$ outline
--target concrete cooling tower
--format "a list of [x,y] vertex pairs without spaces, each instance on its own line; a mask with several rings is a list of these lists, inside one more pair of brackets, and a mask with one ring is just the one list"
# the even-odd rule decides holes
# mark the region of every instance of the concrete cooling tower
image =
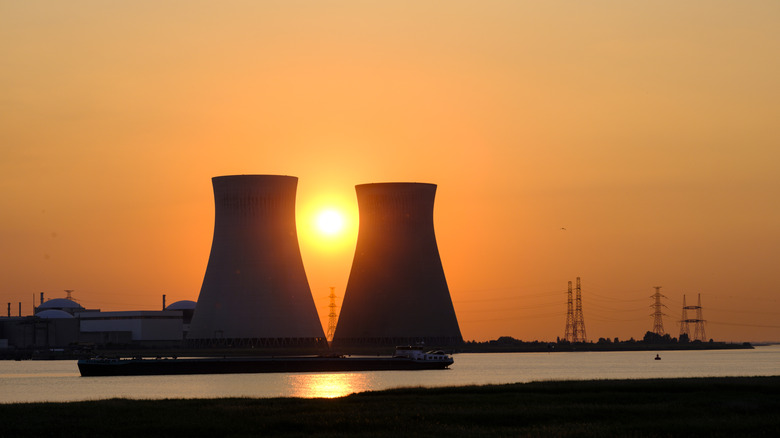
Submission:
[[421,342],[433,346],[455,345],[463,342],[440,259],[433,226],[433,209],[436,185],[417,183],[376,183],[356,186],[359,214],[359,230],[355,254],[333,342],[334,347],[413,344]]
[[191,346],[327,346],[305,273],[298,242],[295,218],[296,177],[269,175],[218,176],[212,179],[215,204],[215,225],[211,251],[201,290],[190,327],[187,343]]

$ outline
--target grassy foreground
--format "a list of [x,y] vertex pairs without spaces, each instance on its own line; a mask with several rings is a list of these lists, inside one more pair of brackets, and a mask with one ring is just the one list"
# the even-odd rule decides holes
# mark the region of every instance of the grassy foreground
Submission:
[[126,437],[177,436],[197,437],[260,436],[366,436],[389,437],[427,436],[467,436],[471,437],[522,436],[542,437],[607,436],[655,437],[662,436],[724,436],[780,437],[780,381],[779,377],[768,377],[579,381],[436,388],[408,388],[355,394],[337,399],[301,399],[293,398],[249,399],[227,398],[223,399],[113,400],[64,403],[28,403],[0,405],[0,437],[56,436],[65,437],[90,436]]

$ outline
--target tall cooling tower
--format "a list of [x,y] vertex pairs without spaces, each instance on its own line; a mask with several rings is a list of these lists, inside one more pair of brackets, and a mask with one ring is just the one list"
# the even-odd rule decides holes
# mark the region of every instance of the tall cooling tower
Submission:
[[333,342],[333,346],[388,345],[414,344],[421,342],[430,345],[455,345],[463,342],[440,259],[433,226],[433,209],[436,185],[417,183],[376,183],[356,186],[360,224],[355,254]]
[[327,345],[305,273],[298,243],[295,218],[296,177],[269,175],[218,176],[212,179],[215,203],[215,223],[211,252],[199,297],[191,323],[188,340],[190,346],[266,346]]

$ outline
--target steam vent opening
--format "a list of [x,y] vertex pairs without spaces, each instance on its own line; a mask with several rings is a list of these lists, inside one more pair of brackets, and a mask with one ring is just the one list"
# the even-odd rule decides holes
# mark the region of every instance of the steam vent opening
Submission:
[[188,335],[188,345],[194,347],[328,347],[305,273],[299,246],[295,219],[296,177],[272,175],[237,175],[213,177],[215,216],[213,240],[206,271]]
[[462,343],[462,338],[440,259],[433,226],[433,209],[436,185],[421,183],[376,183],[356,186],[359,214],[359,228],[356,249],[333,342],[334,348],[381,345],[385,346],[423,343],[432,346],[453,346]]

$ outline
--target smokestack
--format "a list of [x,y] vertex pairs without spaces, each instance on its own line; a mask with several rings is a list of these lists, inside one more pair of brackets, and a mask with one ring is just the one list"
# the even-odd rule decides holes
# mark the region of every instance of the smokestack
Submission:
[[11,315],[11,303],[9,303],[11,302],[7,303],[7,315],[10,319]]
[[360,219],[359,230],[355,254],[333,342],[333,346],[382,345],[396,345],[422,343],[432,345],[457,345],[463,341],[439,256],[433,224],[433,209],[436,185],[419,183],[379,183],[358,185],[356,189]]
[[44,303],[44,292],[40,292],[40,305],[43,305]]
[[18,309],[19,317],[23,316],[22,315],[22,304],[20,301],[18,304]]
[[296,177],[271,175],[237,175],[212,178],[215,206],[215,224],[211,250],[202,286],[188,333],[188,343],[192,346],[285,346],[296,345],[323,346],[327,345],[305,273],[298,243],[295,216]]
[[165,310],[166,306],[166,296],[164,293],[162,296],[162,310]]

